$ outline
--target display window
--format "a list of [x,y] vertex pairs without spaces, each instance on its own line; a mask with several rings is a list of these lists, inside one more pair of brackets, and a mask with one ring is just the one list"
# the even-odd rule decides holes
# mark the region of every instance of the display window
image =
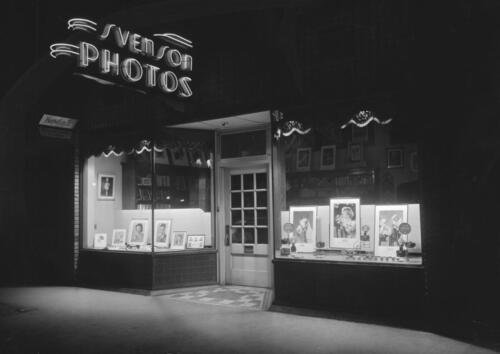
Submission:
[[149,140],[143,139],[136,145],[132,141],[118,149],[112,145],[99,153],[95,153],[85,159],[83,170],[83,229],[82,246],[86,249],[128,252],[174,252],[201,249],[214,247],[212,204],[213,171],[212,166],[214,133],[194,131],[164,129]]
[[276,185],[275,206],[279,211],[277,216],[275,249],[277,258],[296,258],[300,259],[417,265],[422,264],[422,254],[420,208],[420,184],[418,166],[418,145],[416,140],[401,127],[389,124],[383,125],[374,123],[361,128],[353,124],[345,127],[315,128],[307,134],[295,134],[277,140],[274,160]]

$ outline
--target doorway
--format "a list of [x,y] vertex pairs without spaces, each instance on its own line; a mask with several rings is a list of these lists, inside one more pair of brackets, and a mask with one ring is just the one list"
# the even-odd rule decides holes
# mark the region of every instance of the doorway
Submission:
[[223,248],[220,252],[224,254],[222,258],[226,284],[262,287],[271,287],[271,268],[270,257],[271,253],[272,225],[270,215],[270,184],[268,168],[264,166],[259,168],[252,167],[244,168],[223,168],[223,184],[224,206],[223,215],[225,220]]

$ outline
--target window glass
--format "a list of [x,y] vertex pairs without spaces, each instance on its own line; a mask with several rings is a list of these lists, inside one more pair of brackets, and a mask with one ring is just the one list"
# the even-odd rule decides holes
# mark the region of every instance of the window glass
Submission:
[[[395,124],[383,125],[372,123],[360,129],[349,124],[345,129],[330,126],[313,129],[306,135],[296,134],[278,141],[275,159],[279,172],[275,177],[275,206],[280,212],[280,221],[275,224],[277,257],[300,257],[331,260],[344,260],[366,262],[406,263],[421,264],[420,203],[420,188],[417,141],[404,126]],[[400,229],[401,224],[409,224],[411,231],[407,231],[407,225]]]
[[[84,209],[83,248],[100,249],[131,252],[152,252],[164,252],[214,247],[212,200],[213,172],[212,167],[214,134],[209,132],[164,129],[154,141],[144,140],[136,147],[122,151],[110,150],[97,156],[92,156],[84,162]],[[233,223],[241,225],[243,215],[233,214]],[[241,197],[236,192],[233,202],[241,207]]]
[[233,158],[249,156],[264,155],[266,154],[266,130],[258,130],[260,131],[247,132],[243,133],[225,134],[221,136],[221,158]]
[[84,166],[84,210],[83,247],[90,249],[100,249],[136,252],[152,252],[152,177],[151,150],[146,145],[129,151],[113,151],[88,158]]
[[[155,150],[155,163],[154,168],[156,177],[154,218],[155,222],[154,234],[155,236],[155,252],[167,252],[185,249],[208,248],[214,247],[212,204],[212,195],[213,175],[212,162],[214,134],[210,132],[191,130],[165,129],[156,141]],[[233,214],[234,224],[241,223],[241,215]],[[242,203],[238,199],[238,193],[234,193],[233,204]],[[162,225],[166,227],[166,235],[162,236]],[[166,240],[160,243],[160,237]]]

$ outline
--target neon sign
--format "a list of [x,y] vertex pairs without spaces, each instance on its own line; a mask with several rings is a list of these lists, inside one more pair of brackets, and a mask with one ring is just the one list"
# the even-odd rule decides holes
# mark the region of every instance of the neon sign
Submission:
[[[79,73],[80,76],[105,84],[115,84],[117,79],[127,84],[134,85],[141,85],[149,89],[157,89],[166,94],[174,94],[183,98],[191,97],[193,93],[191,87],[192,80],[189,74],[193,69],[193,57],[186,52],[193,48],[193,43],[188,39],[173,33],[157,33],[152,36],[162,41],[160,45],[152,39],[121,28],[114,24],[105,24],[98,35],[98,24],[91,20],[80,18],[73,18],[68,21],[68,30],[85,32],[91,35],[97,34],[97,42],[83,41],[76,43],[55,43],[50,46],[50,54],[54,59],[63,56],[77,57],[77,66],[85,73]],[[111,49],[107,45],[113,45],[115,49]]]

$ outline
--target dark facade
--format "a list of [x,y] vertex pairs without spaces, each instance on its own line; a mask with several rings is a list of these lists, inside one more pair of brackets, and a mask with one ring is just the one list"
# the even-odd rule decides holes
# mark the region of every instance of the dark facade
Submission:
[[[44,112],[80,119],[79,128],[99,133],[201,120],[262,110],[280,109],[286,112],[300,112],[300,120],[313,125],[326,121],[342,122],[345,116],[366,107],[392,117],[402,130],[414,136],[419,145],[420,187],[422,219],[423,267],[417,270],[375,268],[332,264],[327,265],[275,262],[277,301],[284,305],[311,307],[342,313],[358,308],[361,315],[377,317],[381,315],[362,308],[368,298],[359,297],[344,308],[331,307],[324,294],[348,301],[360,281],[368,291],[377,292],[377,283],[398,284],[414,296],[405,313],[420,315],[419,321],[427,328],[454,333],[473,339],[478,335],[498,337],[500,244],[494,224],[497,211],[499,164],[498,46],[496,38],[500,31],[496,23],[500,8],[496,2],[369,2],[331,1],[299,2],[272,1],[265,4],[241,1],[219,2],[209,9],[196,3],[110,5],[105,9],[83,4],[81,8],[57,9],[35,2],[26,4],[29,15],[36,20],[9,42],[17,51],[16,58],[4,56],[5,82],[1,111],[0,131],[2,167],[0,193],[0,226],[5,243],[0,259],[5,270],[2,281],[8,284],[73,284],[79,259],[79,221],[73,218],[80,205],[74,194],[79,167],[76,134],[71,140],[49,139],[39,135],[37,123]],[[70,65],[52,61],[46,54],[50,43],[67,36],[64,22],[77,12],[96,19],[109,19],[145,33],[166,27],[185,33],[197,43],[195,55],[194,92],[193,100],[181,102],[98,85],[71,75]],[[310,280],[315,296],[301,287],[291,288],[293,281],[285,276],[292,272]],[[21,18],[19,6],[10,1],[8,10],[12,15],[4,32],[16,27]],[[346,277],[350,278],[341,292],[334,284]],[[18,47],[28,41],[32,46]]]

